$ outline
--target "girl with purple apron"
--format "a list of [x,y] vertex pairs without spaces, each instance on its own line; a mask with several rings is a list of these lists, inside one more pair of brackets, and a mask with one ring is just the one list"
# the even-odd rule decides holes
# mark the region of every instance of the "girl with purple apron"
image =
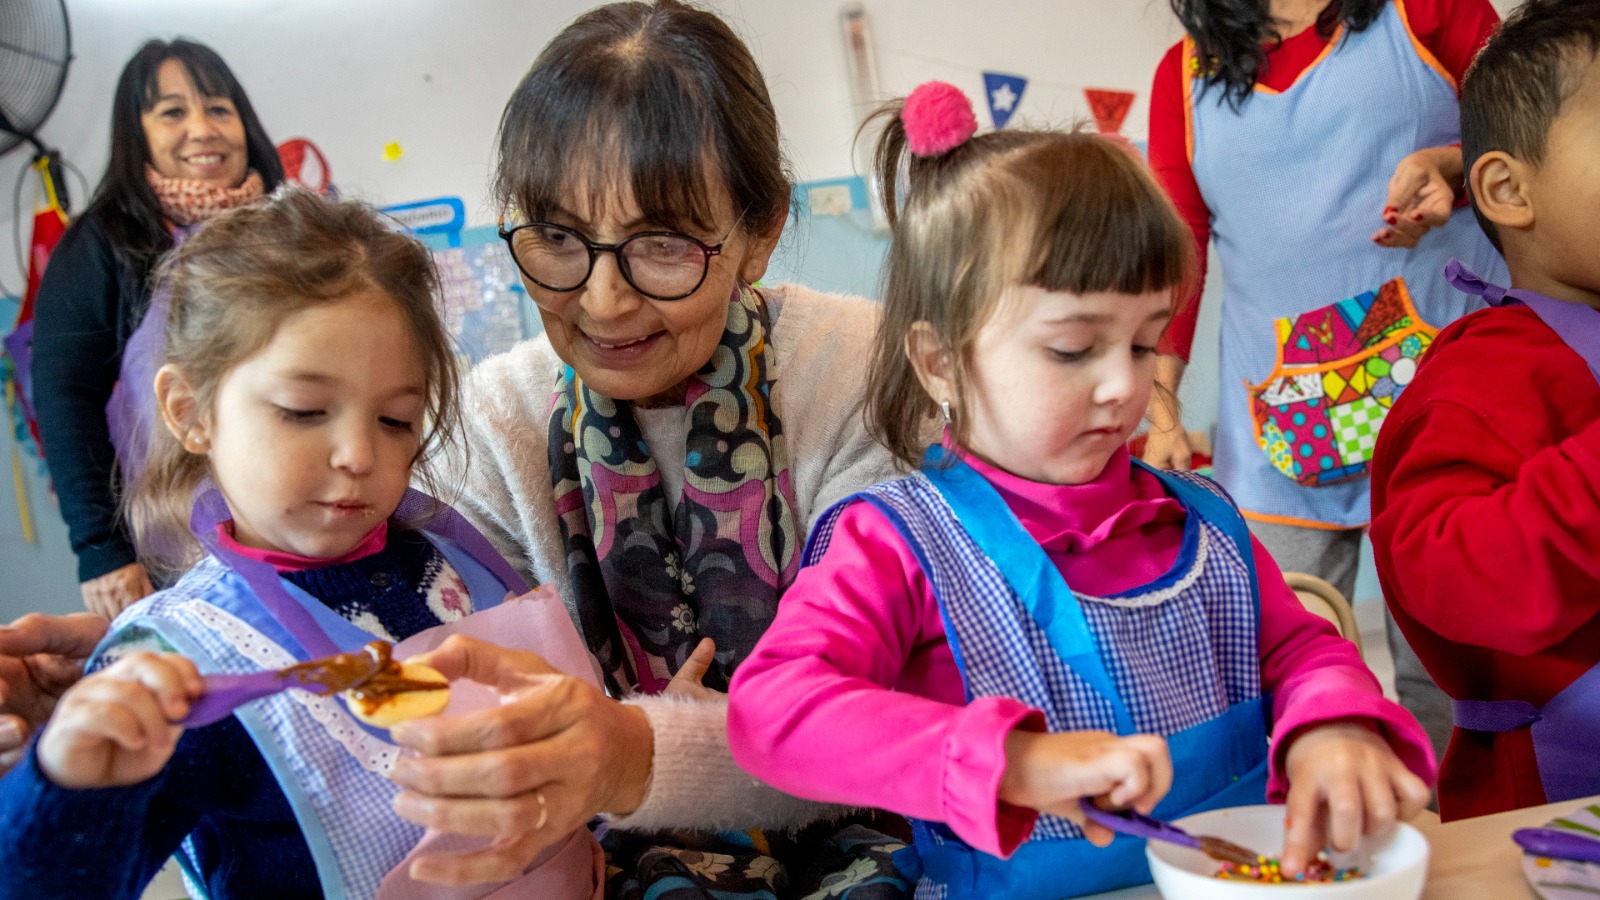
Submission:
[[[1109,603],[1075,597],[1058,570],[981,474],[940,447],[931,447],[919,475],[875,486],[835,506],[821,518],[804,553],[807,566],[826,552],[838,514],[852,501],[866,501],[884,514],[916,554],[933,587],[968,700],[1005,694],[1044,711],[1050,732],[1090,729],[1126,734],[1159,733],[1168,740],[1176,780],[1154,814],[1166,819],[1219,807],[1265,803],[1270,706],[1260,692],[1258,641],[1259,599],[1250,538],[1240,513],[1208,482],[1194,475],[1151,470],[1187,510],[1182,550],[1172,572]],[[1073,823],[1047,814],[1039,818],[1030,838],[1006,861],[972,848],[941,822],[912,821],[923,869],[918,898],[1055,898],[1092,894],[1150,881],[1142,840],[1119,835],[1108,849],[1092,846]],[[1182,646],[1157,667],[1129,663]],[[1196,639],[1195,622],[1209,626]]]
[[[575,832],[536,861],[521,879],[507,884],[448,889],[417,884],[406,873],[410,860],[435,842],[453,841],[450,850],[459,851],[464,838],[431,834],[393,814],[390,803],[399,790],[386,776],[401,752],[385,731],[357,722],[335,697],[290,690],[250,703],[234,713],[256,744],[289,803],[314,860],[323,893],[329,898],[498,897],[598,898],[603,872],[600,848],[586,830]],[[272,567],[227,549],[217,540],[217,527],[232,518],[219,492],[211,489],[197,498],[190,529],[210,553],[173,587],[130,607],[97,651],[92,665],[97,668],[134,649],[173,650],[193,660],[203,673],[245,674],[356,650],[374,637],[280,576]],[[421,631],[396,645],[397,660],[434,648],[451,634],[468,634],[506,646],[542,653],[551,664],[598,685],[597,673],[559,598],[546,588],[529,596],[524,582],[476,529],[450,507],[410,490],[393,517],[395,521],[415,523],[469,590],[472,612],[459,620]],[[445,714],[458,714],[499,702],[491,690],[458,680]],[[179,855],[191,895],[206,895],[189,841]]]
[[[1595,748],[1600,746],[1600,663],[1596,664],[1540,708],[1522,700],[1452,700],[1455,726],[1470,731],[1501,733],[1530,729],[1540,777],[1548,803],[1600,794],[1600,770],[1594,763]],[[1504,288],[1480,277],[1456,259],[1444,269],[1447,282],[1462,292],[1482,298],[1489,306],[1525,305],[1584,360],[1593,375],[1600,380],[1600,312],[1583,305],[1559,300],[1527,290]]]

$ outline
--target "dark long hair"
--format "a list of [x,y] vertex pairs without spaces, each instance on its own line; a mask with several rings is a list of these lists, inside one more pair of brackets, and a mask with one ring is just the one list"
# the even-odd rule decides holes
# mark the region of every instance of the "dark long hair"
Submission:
[[792,183],[780,144],[777,119],[765,81],[748,48],[725,22],[710,12],[674,0],[612,3],[584,13],[547,44],[511,97],[502,115],[494,192],[501,209],[542,219],[573,190],[584,190],[594,202],[628,187],[646,219],[668,227],[713,228],[712,187],[724,187],[746,233],[760,234],[781,223],[791,207]]
[[85,214],[97,220],[119,260],[145,280],[156,259],[171,246],[171,237],[163,221],[159,203],[146,178],[146,166],[151,163],[148,143],[140,116],[152,109],[158,96],[157,74],[163,63],[172,58],[182,63],[203,96],[227,97],[236,108],[245,132],[248,168],[261,174],[266,192],[271,192],[283,181],[283,169],[275,148],[260,122],[245,91],[222,58],[209,47],[182,37],[169,41],[153,39],[145,43],[123,68],[113,97],[110,160]]
[[[1249,97],[1255,86],[1266,57],[1264,44],[1283,39],[1269,13],[1270,0],[1169,0],[1172,9],[1195,44],[1196,56],[1204,73],[1205,91],[1220,85],[1225,100],[1236,110]],[[1388,0],[1330,0],[1314,26],[1325,41],[1342,23],[1354,32],[1363,30],[1374,22]],[[1196,73],[1184,72],[1183,77],[1187,78]]]

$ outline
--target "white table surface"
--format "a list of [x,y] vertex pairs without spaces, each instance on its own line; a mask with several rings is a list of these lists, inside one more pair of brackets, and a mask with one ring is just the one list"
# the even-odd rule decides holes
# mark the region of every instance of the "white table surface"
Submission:
[[[1508,837],[1517,828],[1539,826],[1557,817],[1600,801],[1600,796],[1583,800],[1575,800],[1442,824],[1433,813],[1425,813],[1410,822],[1427,837],[1431,847],[1428,877],[1422,900],[1537,900],[1521,872],[1521,851]],[[1095,895],[1091,900],[1157,900],[1160,896],[1153,884]]]

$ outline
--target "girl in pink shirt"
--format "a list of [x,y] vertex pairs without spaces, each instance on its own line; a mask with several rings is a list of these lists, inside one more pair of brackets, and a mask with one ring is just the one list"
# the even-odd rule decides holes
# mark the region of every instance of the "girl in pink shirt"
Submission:
[[[1003,131],[977,136],[969,102],[953,87],[932,83],[912,92],[888,123],[877,154],[895,233],[867,416],[877,438],[920,472],[849,498],[820,519],[777,618],[733,680],[728,727],[735,759],[755,776],[797,796],[893,810],[911,817],[924,865],[919,897],[1075,897],[1149,880],[1141,842],[1083,825],[1076,806],[1082,796],[1171,818],[1210,808],[1288,799],[1284,869],[1294,874],[1325,844],[1341,850],[1423,807],[1435,766],[1426,738],[1410,714],[1386,700],[1353,645],[1300,605],[1221,489],[1197,476],[1153,471],[1130,459],[1125,443],[1139,424],[1155,379],[1155,349],[1194,268],[1186,227],[1143,166],[1119,147],[1091,134]],[[924,448],[924,421],[941,412],[946,424],[942,445]]]

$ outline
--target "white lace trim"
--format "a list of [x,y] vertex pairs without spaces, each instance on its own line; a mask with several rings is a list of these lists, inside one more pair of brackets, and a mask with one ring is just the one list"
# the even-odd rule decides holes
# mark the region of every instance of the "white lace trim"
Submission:
[[[294,689],[286,695],[297,703],[367,771],[386,776],[399,758],[399,748],[375,738],[359,726],[342,704],[331,695],[321,695]],[[294,664],[298,661],[285,650],[246,622],[207,602],[197,599],[178,604],[178,610],[193,616],[212,629],[236,650],[264,669],[275,669]]]
[[1210,550],[1211,540],[1208,527],[1200,526],[1194,560],[1188,571],[1174,584],[1166,588],[1148,593],[1116,597],[1101,597],[1074,591],[1074,595],[1081,601],[1097,603],[1120,608],[1146,608],[1159,605],[1178,596],[1189,589],[1203,572]]

